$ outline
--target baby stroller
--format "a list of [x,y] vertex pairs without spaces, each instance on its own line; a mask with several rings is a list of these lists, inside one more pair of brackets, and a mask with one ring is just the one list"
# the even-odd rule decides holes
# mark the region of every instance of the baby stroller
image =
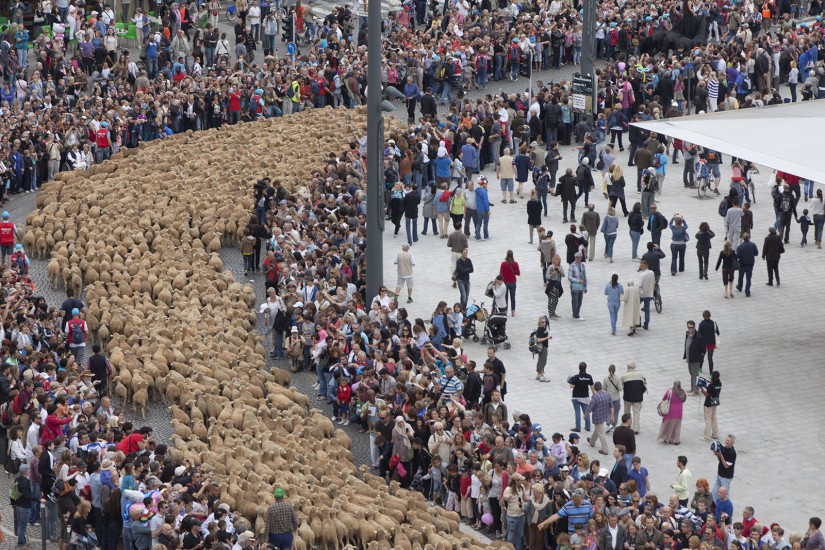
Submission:
[[462,338],[467,339],[472,338],[473,342],[478,342],[480,338],[479,338],[476,327],[476,322],[486,322],[488,315],[483,302],[480,304],[473,303],[467,308],[464,319],[462,323]]
[[481,339],[481,344],[491,344],[495,349],[500,343],[506,349],[510,349],[511,345],[508,337],[506,333],[507,316],[506,309],[502,312],[497,312],[494,310],[492,314],[488,317],[484,327],[484,334]]

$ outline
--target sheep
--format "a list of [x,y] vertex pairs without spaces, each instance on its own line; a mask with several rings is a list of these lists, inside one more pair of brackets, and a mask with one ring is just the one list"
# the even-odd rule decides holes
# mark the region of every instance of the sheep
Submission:
[[[290,119],[261,121],[252,128],[237,127],[177,136],[175,149],[152,143],[126,150],[87,172],[61,173],[39,193],[35,212],[26,219],[29,253],[49,257],[49,285],[86,291],[87,321],[96,339],[106,346],[117,376],[113,380],[113,398],[144,411],[151,391],[169,404],[174,433],[169,451],[171,458],[203,465],[223,488],[221,498],[242,515],[235,525],[261,529],[273,486],[285,487],[300,504],[301,524],[295,548],[339,547],[345,543],[378,548],[421,546],[424,516],[432,527],[432,516],[420,509],[422,502],[411,495],[405,509],[405,491],[395,488],[390,493],[384,480],[366,472],[359,478],[350,454],[352,440],[318,411],[310,411],[310,399],[292,387],[290,370],[264,370],[266,352],[256,326],[254,289],[235,280],[219,256],[225,245],[239,239],[254,206],[249,182],[263,175],[280,179],[291,193],[310,198],[302,184],[320,168],[308,152],[321,149],[340,150],[365,133],[365,110],[325,110],[297,114]],[[284,124],[293,124],[307,144],[299,151],[276,137]],[[445,532],[441,539],[426,540],[436,548],[441,541],[457,542]],[[452,518],[441,518],[445,531],[453,530]],[[173,168],[177,176],[173,181],[166,176]]]

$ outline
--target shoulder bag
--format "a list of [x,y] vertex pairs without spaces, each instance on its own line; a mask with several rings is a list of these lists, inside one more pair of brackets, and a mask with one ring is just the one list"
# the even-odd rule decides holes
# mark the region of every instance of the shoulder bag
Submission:
[[662,400],[657,406],[657,413],[663,417],[669,414],[670,407],[671,403],[671,399],[672,395],[671,390],[668,390],[665,396]]

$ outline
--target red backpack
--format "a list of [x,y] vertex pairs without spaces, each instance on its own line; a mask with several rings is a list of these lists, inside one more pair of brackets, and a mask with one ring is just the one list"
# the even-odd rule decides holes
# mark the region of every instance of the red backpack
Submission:
[[14,415],[18,416],[23,413],[23,401],[21,397],[23,392],[18,392],[14,399],[13,399],[11,408]]

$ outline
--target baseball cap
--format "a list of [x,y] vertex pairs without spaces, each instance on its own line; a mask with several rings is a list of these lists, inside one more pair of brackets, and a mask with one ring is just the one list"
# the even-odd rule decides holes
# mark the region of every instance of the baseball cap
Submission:
[[79,315],[80,312],[78,308],[73,308],[71,313],[73,314],[71,315]]
[[285,496],[285,492],[280,488],[276,488],[273,493],[275,498],[284,498]]

